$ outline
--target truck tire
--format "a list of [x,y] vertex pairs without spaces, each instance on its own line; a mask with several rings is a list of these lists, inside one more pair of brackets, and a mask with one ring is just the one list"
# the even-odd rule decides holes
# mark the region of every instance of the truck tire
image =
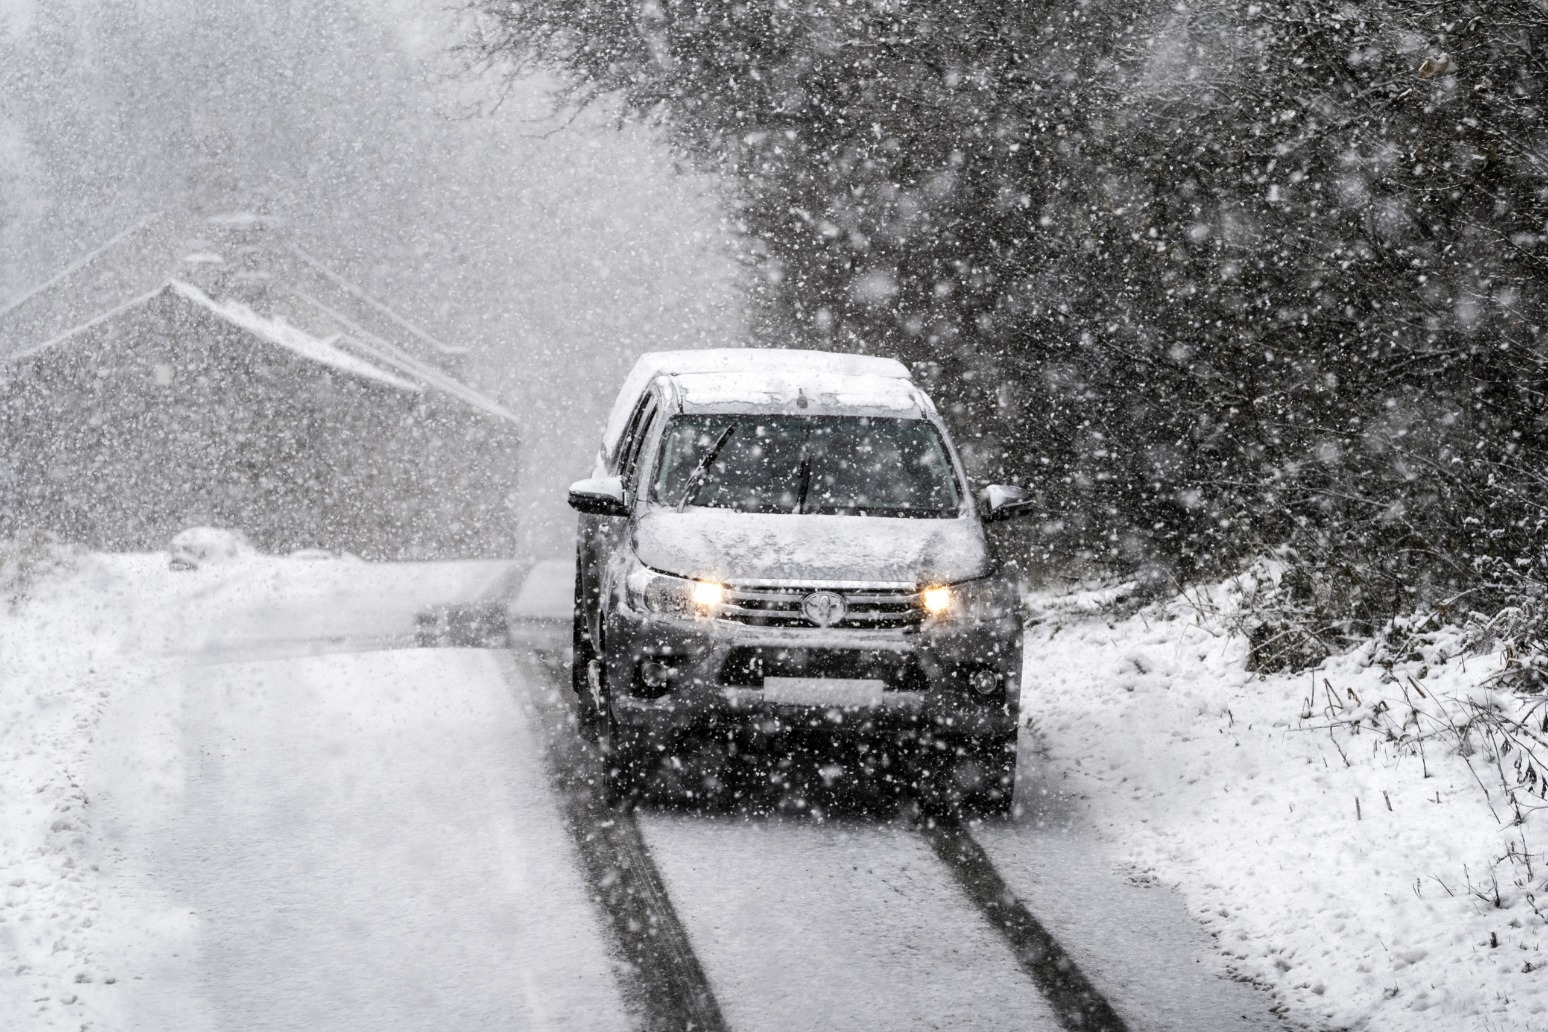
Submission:
[[945,757],[928,757],[919,782],[921,804],[933,812],[980,816],[1002,816],[1010,813],[1013,804],[1016,773],[1016,735],[959,740]]
[[645,754],[636,732],[631,729],[621,727],[614,718],[610,704],[604,704],[598,740],[602,765],[602,787],[604,801],[612,807],[623,810],[633,809],[638,802],[645,780]]
[[1017,737],[1014,732],[1006,737],[979,741],[966,751],[977,769],[977,783],[972,787],[965,800],[968,807],[975,813],[986,816],[1002,816],[1010,813],[1013,805],[1017,768]]
[[571,682],[577,705],[577,729],[585,740],[594,742],[598,739],[600,720],[599,711],[590,680],[599,673],[593,671],[592,664],[599,659],[589,637],[578,561],[577,567],[572,618]]

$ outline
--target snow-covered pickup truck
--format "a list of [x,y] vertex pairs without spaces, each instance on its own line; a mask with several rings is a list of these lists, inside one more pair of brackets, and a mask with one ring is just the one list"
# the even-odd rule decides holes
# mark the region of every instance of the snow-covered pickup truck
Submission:
[[1018,490],[994,485],[974,496],[934,406],[903,365],[890,359],[811,351],[720,349],[646,354],[628,375],[608,420],[592,477],[570,486],[568,503],[579,512],[572,674],[585,726],[602,741],[608,794],[614,801],[632,800],[643,780],[687,738],[724,737],[741,755],[766,753],[794,735],[854,736],[890,769],[900,759],[928,794],[989,811],[1008,809],[1014,788],[1022,629],[1016,588],[993,563],[983,524],[1025,513],[1030,505]]

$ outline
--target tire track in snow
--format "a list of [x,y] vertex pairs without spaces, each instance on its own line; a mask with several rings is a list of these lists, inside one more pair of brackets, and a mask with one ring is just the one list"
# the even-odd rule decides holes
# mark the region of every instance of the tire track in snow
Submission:
[[1128,1032],[1127,1026],[1059,944],[1013,894],[983,848],[957,819],[947,816],[924,818],[919,831],[985,919],[1002,933],[1019,962],[1055,1012],[1063,1028],[1073,1032]]
[[618,971],[626,1003],[636,1013],[645,1032],[729,1032],[714,995],[632,813],[617,812],[601,796],[601,760],[576,731],[559,673],[545,663],[541,671],[519,661],[505,665],[513,689],[520,698],[530,699],[542,722],[553,780],[567,828],[577,848],[588,887],[602,914],[604,929],[621,961]]
[[[563,667],[543,662],[541,672],[534,671],[535,702],[545,728],[557,788],[592,889],[612,933],[617,950],[627,961],[625,993],[644,1012],[647,1029],[728,1029],[702,967],[691,946],[632,812],[620,814],[603,801],[600,791],[600,759],[576,731]],[[1016,960],[1051,1007],[1062,1027],[1070,1032],[1129,1032],[1127,1025],[1056,940],[1014,895],[980,844],[956,817],[937,815],[922,818],[918,830],[982,917],[1004,937]]]

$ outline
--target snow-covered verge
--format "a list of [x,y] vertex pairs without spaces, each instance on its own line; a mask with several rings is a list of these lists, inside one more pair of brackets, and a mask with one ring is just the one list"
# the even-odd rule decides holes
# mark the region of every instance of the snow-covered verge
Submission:
[[1388,1030],[1541,1029],[1548,1026],[1548,953],[1544,953],[1548,830],[1530,811],[1541,804],[1542,782],[1518,740],[1508,747],[1497,729],[1515,719],[1544,720],[1533,699],[1492,691],[1486,682],[1506,661],[1502,652],[1468,651],[1462,629],[1441,627],[1418,637],[1394,664],[1373,643],[1302,673],[1250,673],[1246,637],[1234,631],[1243,585],[1229,583],[1120,615],[1101,593],[1034,594],[1023,710],[1035,725],[1048,776],[1085,801],[1091,818],[1132,866],[1131,878],[1175,885],[1214,937],[1234,974],[1271,988],[1282,1014],[1298,1027]]
[[[54,549],[44,568],[10,580],[8,597],[0,598],[0,850],[0,1027],[15,1029],[79,1029],[92,1023],[93,1009],[85,999],[88,986],[117,982],[126,973],[97,930],[103,899],[105,848],[97,833],[83,776],[100,716],[117,691],[129,690],[148,670],[124,671],[121,658],[141,629],[135,579],[92,556]],[[127,914],[132,923],[144,924],[149,915]]]
[[[157,816],[177,807],[186,781],[177,694],[163,690],[190,664],[266,654],[266,637],[315,641],[323,652],[358,639],[411,641],[415,608],[479,595],[509,577],[509,563],[415,564],[400,566],[248,556],[194,570],[172,570],[166,555],[96,555],[33,541],[21,548],[0,540],[0,1029],[34,1032],[127,1027],[130,1013],[160,1016],[159,1027],[201,1027],[188,999],[155,999],[197,933],[198,917],[170,902],[144,871],[137,870],[114,835],[156,823]],[[120,798],[112,821],[105,820],[97,803],[104,791]],[[101,719],[105,713],[134,714],[133,726]],[[367,599],[344,605],[348,585]]]

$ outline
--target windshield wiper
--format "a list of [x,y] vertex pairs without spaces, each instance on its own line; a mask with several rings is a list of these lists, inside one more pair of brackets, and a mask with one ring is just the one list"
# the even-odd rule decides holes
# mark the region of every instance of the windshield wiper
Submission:
[[685,485],[684,489],[675,510],[680,512],[691,502],[695,500],[711,465],[735,430],[737,424],[733,421],[725,429],[712,447],[706,454],[693,471]]
[[[795,509],[796,515],[805,512],[805,503],[809,489],[811,476],[811,459],[808,447],[803,447],[799,475],[799,491]],[[808,443],[810,436],[808,432]]]

